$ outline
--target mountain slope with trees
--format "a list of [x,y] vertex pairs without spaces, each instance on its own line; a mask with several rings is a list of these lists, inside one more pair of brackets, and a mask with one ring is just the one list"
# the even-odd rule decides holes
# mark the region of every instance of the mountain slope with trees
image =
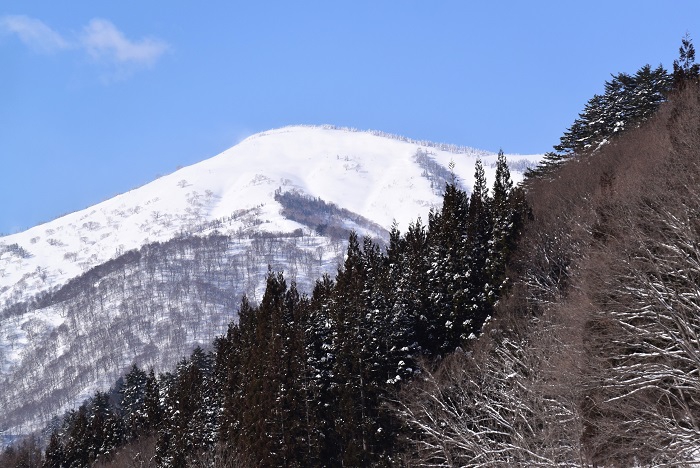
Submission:
[[[417,218],[403,235],[395,225],[384,248],[371,238],[350,234],[344,261],[333,280],[328,274],[317,281],[310,296],[302,293],[279,272],[269,268],[264,295],[258,304],[242,298],[237,319],[208,351],[198,348],[170,371],[157,375],[135,366],[107,393],[97,391],[87,403],[53,423],[42,466],[534,466],[691,466],[700,462],[700,223],[700,86],[692,43],[685,39],[672,77],[666,75],[663,95],[641,92],[637,85],[620,88],[627,115],[644,116],[624,121],[597,143],[571,148],[568,157],[531,174],[525,188],[513,184],[503,153],[498,155],[491,190],[487,185],[483,163],[477,162],[470,195],[449,175],[440,207],[431,210],[426,227]],[[19,464],[40,454],[33,438],[2,456]],[[293,196],[286,201],[307,206],[319,200]],[[642,75],[663,74],[646,66]],[[328,215],[342,212],[323,205]],[[307,224],[318,221],[304,214]]]
[[574,154],[548,173],[530,177],[527,195],[536,222],[528,224],[508,271],[513,280],[510,294],[495,307],[494,318],[468,353],[454,353],[433,370],[427,369],[402,395],[397,408],[406,424],[413,466],[695,466],[700,458],[700,360],[700,298],[698,294],[700,183],[700,91],[697,72],[686,74],[652,118],[636,128],[630,128],[604,146]]
[[[0,447],[13,437],[39,429],[55,415],[79,405],[97,390],[105,391],[133,364],[165,372],[197,346],[209,346],[213,337],[226,332],[227,324],[236,317],[236,306],[244,293],[255,306],[263,297],[268,265],[296,283],[299,291],[310,293],[317,278],[334,273],[343,261],[349,233],[353,230],[383,246],[388,241],[393,220],[404,229],[415,216],[426,215],[442,200],[435,188],[452,175],[461,190],[470,190],[475,161],[482,157],[487,175],[495,174],[498,154],[344,128],[299,126],[284,128],[252,136],[223,153],[97,205],[0,240],[0,409]],[[517,157],[513,180],[522,180],[524,167],[537,161],[539,156]]]
[[[488,193],[481,163],[477,164],[477,183],[471,197],[451,183],[446,187],[442,209],[432,212],[427,229],[417,220],[403,236],[395,227],[385,253],[368,236],[361,240],[351,233],[345,260],[334,281],[327,277],[318,281],[310,298],[299,293],[293,283],[289,286],[281,273],[269,271],[264,297],[256,307],[244,299],[240,306],[238,323],[232,323],[226,335],[216,340],[212,353],[198,349],[171,373],[162,374],[150,384],[145,372],[135,366],[113,394],[113,401],[100,392],[76,412],[70,413],[53,433],[47,453],[47,466],[79,466],[96,461],[121,464],[131,451],[127,447],[149,440],[152,460],[160,466],[184,466],[216,460],[227,465],[278,466],[390,466],[400,459],[400,418],[387,404],[402,386],[419,372],[419,361],[435,359],[477,338],[505,284],[504,266],[528,212],[520,189],[514,188],[503,153],[498,158],[493,196]],[[464,262],[461,254],[474,248],[482,261]],[[160,401],[149,411],[145,401]],[[148,397],[157,388],[161,399]],[[408,287],[421,284],[426,288]]]

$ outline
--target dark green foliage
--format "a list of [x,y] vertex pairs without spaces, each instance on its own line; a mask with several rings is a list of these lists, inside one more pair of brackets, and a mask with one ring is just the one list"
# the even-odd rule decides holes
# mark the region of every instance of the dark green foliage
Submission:
[[491,203],[491,236],[488,242],[488,260],[485,266],[487,285],[483,286],[489,306],[495,304],[502,291],[507,285],[506,268],[515,249],[517,240],[521,232],[525,222],[531,215],[528,210],[523,189],[519,187],[514,187],[503,151],[498,156],[496,172]]
[[133,365],[129,373],[125,376],[123,386],[121,390],[122,396],[121,409],[122,407],[125,430],[125,434],[128,439],[135,438],[144,432],[148,420],[148,416],[145,410],[145,401],[147,378],[146,373],[135,365]]
[[492,199],[488,194],[484,171],[481,162],[477,161],[475,172],[475,184],[469,200],[469,209],[467,227],[467,233],[463,250],[466,258],[468,258],[469,269],[466,292],[466,310],[459,318],[459,325],[461,329],[460,341],[475,336],[479,331],[483,323],[491,314],[491,302],[487,300],[489,279],[492,274],[488,267],[490,260],[490,246],[492,239],[493,220]]
[[163,396],[163,420],[160,425],[156,451],[161,466],[176,467],[185,466],[186,457],[204,452],[214,444],[216,438],[218,409],[219,405],[217,401],[218,396],[217,385],[213,378],[214,357],[211,353],[207,353],[198,347],[192,353],[189,360],[184,359],[178,365],[176,374],[171,378],[161,379],[167,382]]
[[57,432],[52,432],[48,445],[45,452],[44,462],[43,467],[48,468],[61,468],[66,458],[61,440]]
[[395,384],[412,377],[418,368],[417,359],[419,355],[432,349],[431,344],[437,342],[435,308],[431,307],[430,300],[428,266],[428,241],[425,229],[420,219],[409,225],[406,235],[401,239],[397,229],[393,231],[387,254],[389,265],[389,273],[387,277],[393,286],[394,295],[388,320],[389,360],[389,382]]

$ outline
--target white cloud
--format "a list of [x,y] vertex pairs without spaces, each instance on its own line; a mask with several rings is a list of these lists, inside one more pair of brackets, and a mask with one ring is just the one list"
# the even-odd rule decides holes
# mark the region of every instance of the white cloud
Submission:
[[168,44],[158,39],[146,38],[136,41],[129,40],[109,21],[102,19],[92,19],[85,28],[80,40],[80,44],[93,58],[119,65],[127,64],[138,65],[151,65],[170,48]]
[[37,52],[50,53],[66,49],[70,47],[70,43],[40,20],[21,15],[8,15],[0,17],[0,29],[6,33],[15,34],[26,45]]
[[130,40],[110,21],[97,18],[90,20],[80,33],[68,38],[63,36],[40,20],[22,15],[0,16],[0,33],[16,35],[28,48],[40,53],[54,53],[67,50],[77,50],[87,54],[103,67],[106,67],[104,78],[108,81],[129,77],[136,69],[146,66],[152,66],[170,47],[166,42],[159,39],[146,37],[139,40]]

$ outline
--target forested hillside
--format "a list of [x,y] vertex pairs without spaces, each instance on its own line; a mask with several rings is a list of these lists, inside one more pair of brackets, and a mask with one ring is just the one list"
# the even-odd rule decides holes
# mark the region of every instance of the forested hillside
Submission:
[[[280,272],[301,291],[310,294],[317,279],[326,274],[334,275],[344,258],[350,231],[373,238],[383,248],[388,241],[393,219],[403,229],[420,215],[426,220],[430,209],[439,206],[446,181],[453,181],[465,192],[472,189],[475,160],[481,157],[487,177],[495,176],[498,154],[413,140],[390,135],[329,127],[296,126],[253,135],[229,150],[94,206],[13,235],[0,238],[0,409],[0,450],[10,441],[44,427],[54,416],[76,408],[97,390],[105,391],[134,364],[158,373],[167,371],[197,346],[207,347],[217,335],[225,333],[229,322],[237,320],[237,307],[243,294],[256,306],[264,294],[268,266]],[[524,169],[540,160],[540,155],[513,157],[513,181],[521,181]]]
[[395,227],[385,253],[370,239],[351,234],[345,261],[334,280],[327,276],[318,281],[310,298],[300,294],[293,283],[288,284],[282,273],[270,271],[265,293],[259,306],[252,306],[246,298],[240,305],[238,322],[230,325],[227,335],[215,341],[212,353],[198,349],[172,372],[156,376],[134,367],[111,395],[99,393],[55,428],[46,454],[47,466],[82,466],[94,462],[124,464],[137,447],[150,453],[147,458],[162,466],[185,466],[217,460],[226,464],[273,466],[352,466],[391,465],[401,458],[400,419],[388,404],[404,383],[420,373],[420,361],[438,359],[461,344],[477,338],[506,282],[504,268],[528,213],[522,190],[514,188],[504,155],[499,156],[494,185],[489,192],[481,163],[477,163],[475,186],[471,195],[448,183],[441,210],[432,212],[426,227],[417,219],[403,236]]
[[[48,467],[119,466],[691,466],[700,462],[700,147],[700,86],[691,43],[685,40],[673,74],[643,66],[635,77],[616,75],[612,83],[627,83],[618,101],[626,103],[623,113],[613,113],[617,123],[600,131],[600,118],[583,113],[547,161],[530,175],[524,186],[513,186],[504,154],[499,154],[494,181],[488,185],[482,164],[477,163],[473,189],[469,195],[448,178],[440,209],[432,210],[425,226],[419,218],[403,233],[393,228],[387,248],[351,233],[344,262],[334,279],[325,274],[307,297],[279,271],[269,270],[265,294],[257,306],[244,297],[226,335],[215,339],[210,351],[198,348],[169,372],[158,374],[135,366],[107,393],[100,392],[52,425],[46,450],[32,438],[2,456],[8,466],[33,466],[32,457]],[[305,206],[315,200],[291,195],[284,200],[290,206]],[[645,75],[663,85],[651,93],[642,92]],[[337,210],[324,206],[330,217]]]
[[403,392],[399,410],[408,426],[412,462],[421,466],[695,466],[700,459],[700,296],[697,285],[700,279],[700,158],[700,93],[696,67],[686,66],[685,76],[651,120],[614,137],[592,151],[573,153],[550,172],[529,178],[528,197],[535,221],[529,224],[508,271],[514,280],[510,294],[496,305],[494,318],[469,353],[454,353],[432,372],[426,372]]

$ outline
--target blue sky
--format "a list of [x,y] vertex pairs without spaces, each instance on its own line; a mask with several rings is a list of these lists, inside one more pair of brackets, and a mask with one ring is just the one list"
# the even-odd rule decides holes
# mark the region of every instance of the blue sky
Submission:
[[258,1],[163,2],[82,0],[68,2],[4,0],[0,6],[0,163],[0,233],[11,233],[86,207],[225,150],[252,133],[292,124],[329,124],[379,130],[416,138],[509,152],[530,153],[549,151],[593,94],[600,92],[611,73],[633,72],[645,64],[671,66],[686,31],[700,44],[700,4],[697,0],[655,1],[492,1]]

